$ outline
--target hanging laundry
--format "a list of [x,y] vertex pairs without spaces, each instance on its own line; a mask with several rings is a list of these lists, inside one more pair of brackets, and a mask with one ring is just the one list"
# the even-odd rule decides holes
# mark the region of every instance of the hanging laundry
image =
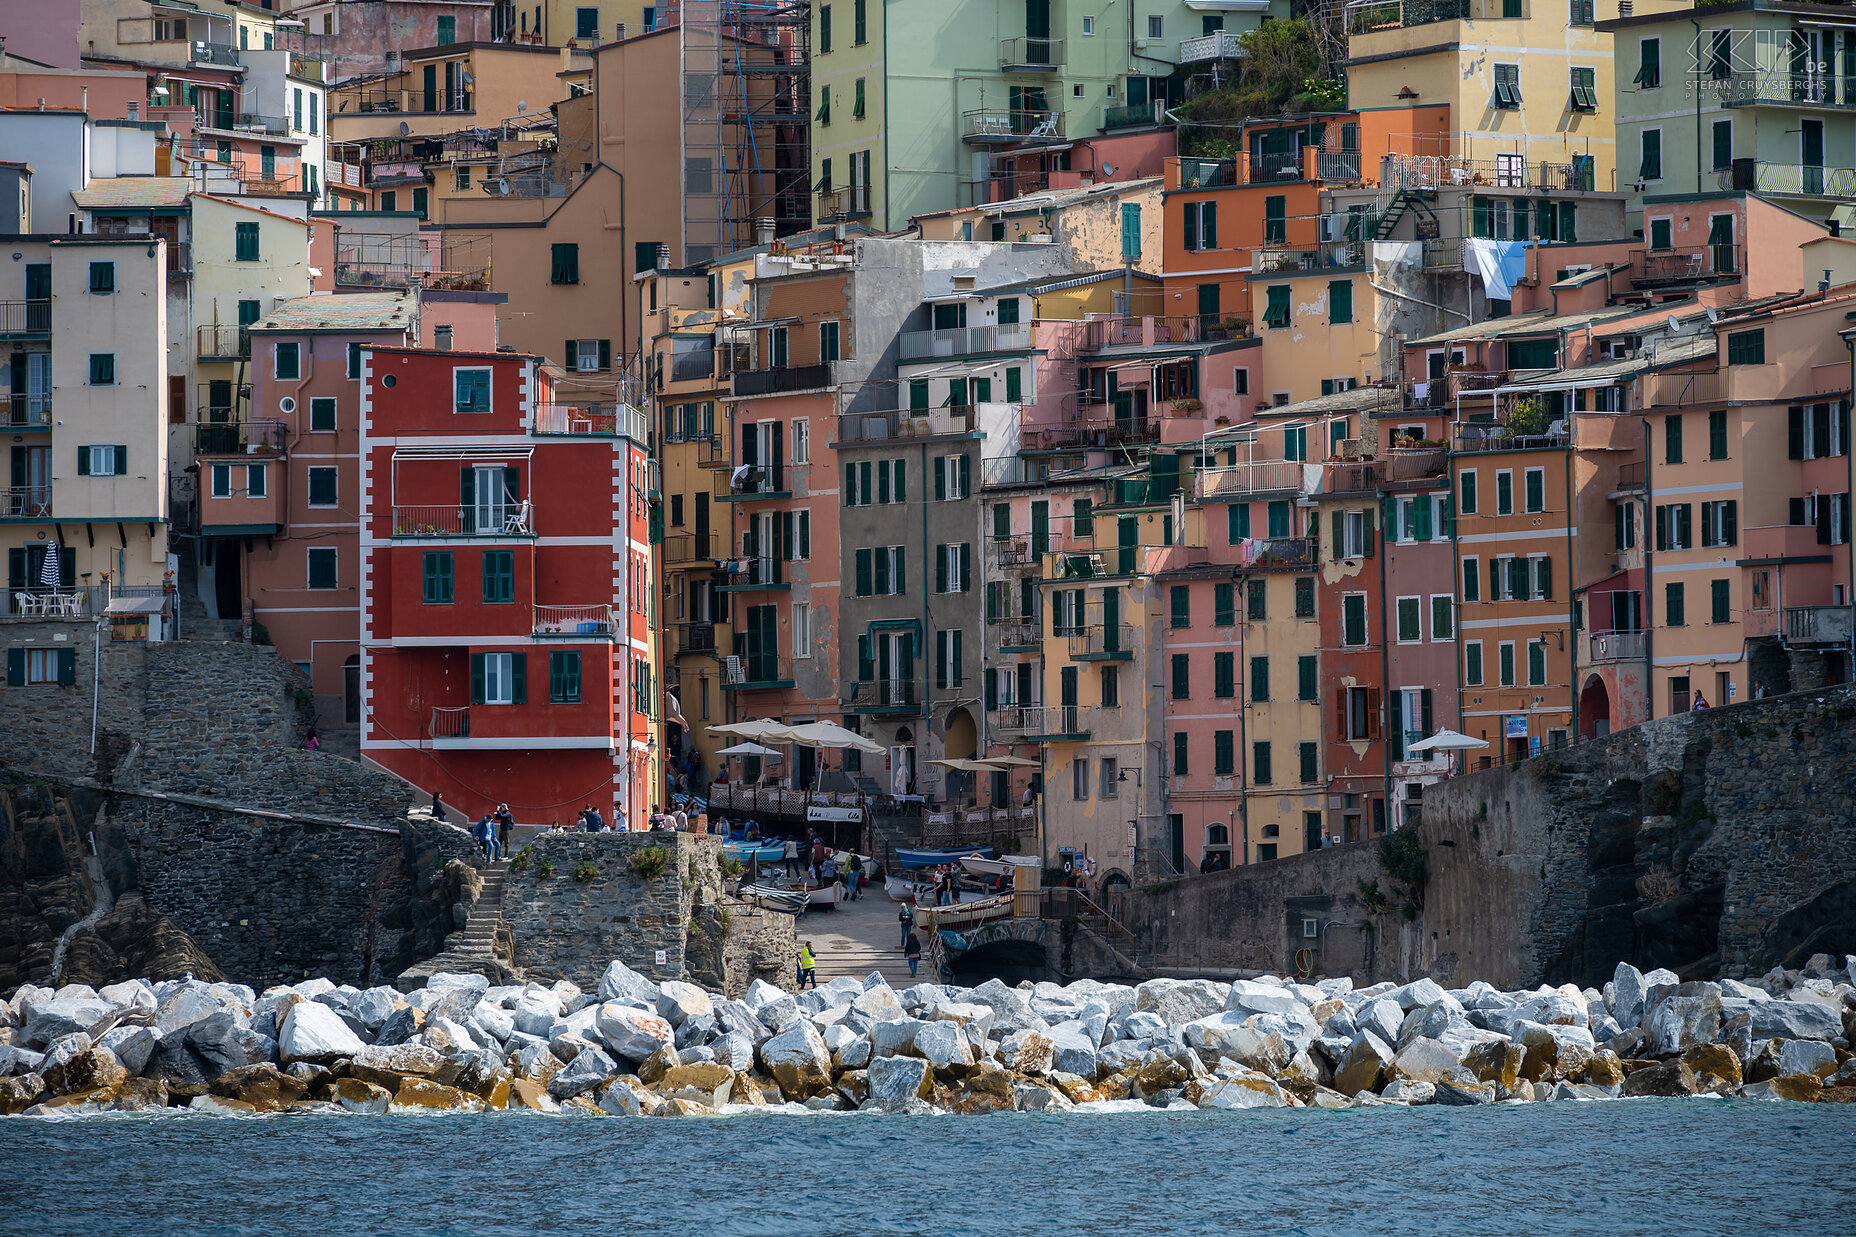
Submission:
[[1512,286],[1525,275],[1525,244],[1519,241],[1472,238],[1465,241],[1465,267],[1479,276],[1484,284],[1486,298],[1502,300],[1512,299]]

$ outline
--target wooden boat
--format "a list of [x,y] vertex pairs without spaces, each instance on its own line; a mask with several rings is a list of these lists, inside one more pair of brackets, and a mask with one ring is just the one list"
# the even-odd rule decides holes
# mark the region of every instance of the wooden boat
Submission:
[[1015,895],[1011,893],[945,907],[918,907],[915,912],[917,925],[932,931],[969,928],[979,924],[1014,917]]
[[725,856],[747,864],[776,864],[784,861],[784,846],[779,844],[737,842],[729,842],[724,845]]
[[933,849],[905,849],[899,848],[895,851],[898,866],[907,869],[923,868],[958,862],[969,856],[993,857],[996,853],[993,847],[986,846]]
[[761,908],[783,911],[796,914],[804,910],[810,902],[810,891],[803,889],[785,889],[773,886],[755,884],[742,887],[740,896],[752,900]]
[[1014,868],[1022,866],[1038,866],[1042,861],[1036,856],[1004,856],[997,858],[985,858],[971,855],[962,858],[959,862],[965,871],[973,875],[1000,876],[1010,873]]
[[928,899],[932,895],[933,887],[931,883],[914,882],[900,876],[890,876],[885,879],[886,892],[895,900],[900,902],[921,901]]

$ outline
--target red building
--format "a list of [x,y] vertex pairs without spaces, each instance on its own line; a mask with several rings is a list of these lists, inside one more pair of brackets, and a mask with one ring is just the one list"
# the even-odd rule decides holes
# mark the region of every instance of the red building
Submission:
[[363,755],[474,817],[504,801],[524,825],[568,821],[588,802],[623,827],[644,828],[655,778],[648,493],[650,474],[642,415],[629,406],[556,403],[554,370],[536,356],[375,347],[362,349],[361,484],[363,519],[361,593]]

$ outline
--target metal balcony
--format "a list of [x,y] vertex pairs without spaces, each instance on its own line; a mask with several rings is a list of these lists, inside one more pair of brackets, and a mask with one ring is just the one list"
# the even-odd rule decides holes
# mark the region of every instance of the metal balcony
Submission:
[[1065,63],[1064,40],[1060,39],[1021,36],[999,40],[999,67],[1003,72],[1053,73]]
[[904,361],[1027,349],[1032,346],[1032,331],[1029,323],[902,332],[900,337],[899,356]]
[[249,330],[245,327],[213,324],[196,327],[196,350],[201,361],[232,361],[250,358]]
[[392,537],[396,539],[444,539],[469,537],[531,539],[535,536],[531,503],[526,500],[520,503],[477,506],[449,505],[395,505],[392,509]]
[[1041,706],[1024,706],[1025,733],[1028,738],[1039,741],[1077,741],[1087,739],[1089,732],[1081,725],[1081,709],[1076,705]]
[[1072,631],[1068,638],[1069,654],[1072,661],[1132,660],[1133,654],[1133,629],[1131,624],[1092,625],[1080,631]]
[[31,300],[0,301],[0,337],[48,337],[51,329],[51,300]]
[[48,485],[0,488],[0,518],[11,519],[47,519],[53,515],[53,489]]
[[975,145],[1022,143],[1062,139],[1065,135],[1064,113],[1042,109],[981,108],[963,113],[963,139]]
[[921,682],[915,680],[879,679],[875,680],[861,680],[856,683],[852,701],[846,707],[862,714],[892,714],[919,713],[922,708]]
[[466,741],[470,738],[470,711],[468,707],[436,707],[432,711],[427,733],[434,747]]
[[841,414],[838,420],[838,443],[880,442],[906,438],[920,439],[971,434],[976,429],[973,406],[948,406],[931,409],[903,409],[872,412]]
[[1644,657],[1646,644],[1646,633],[1639,631],[1617,631],[1588,633],[1588,663],[1628,661],[1640,661]]
[[538,604],[533,607],[532,635],[536,638],[575,640],[610,640],[619,638],[622,629],[613,609],[605,605],[567,606]]
[[776,394],[829,388],[833,383],[832,366],[827,363],[807,366],[790,366],[737,372],[733,376],[733,394],[738,397]]
[[49,429],[51,425],[51,395],[47,393],[14,393],[0,392],[0,428],[13,430]]
[[1003,629],[1000,636],[1001,652],[1034,652],[1040,648],[1042,639],[1040,623],[1035,620],[1009,620],[1002,623]]
[[716,639],[715,624],[711,622],[684,622],[675,625],[675,655],[712,654],[716,651]]
[[238,455],[282,452],[285,446],[285,426],[281,420],[272,418],[257,418],[243,421],[214,419],[209,416],[194,423],[194,450],[197,455]]
[[531,432],[539,436],[624,437],[642,445],[648,441],[647,418],[640,409],[628,403],[561,404],[538,405],[535,409]]

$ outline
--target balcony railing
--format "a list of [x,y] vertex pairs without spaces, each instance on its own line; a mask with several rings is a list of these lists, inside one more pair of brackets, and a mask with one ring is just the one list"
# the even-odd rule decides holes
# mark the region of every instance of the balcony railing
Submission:
[[326,185],[339,185],[358,188],[363,187],[363,168],[358,164],[331,161],[324,164],[324,181]]
[[1720,189],[1752,191],[1778,196],[1831,197],[1845,200],[1856,196],[1856,168],[1811,165],[1796,163],[1774,163],[1741,158],[1716,175]]
[[772,556],[756,556],[728,560],[736,568],[719,579],[719,587],[731,590],[739,590],[774,587],[785,583],[782,560]]
[[963,112],[963,135],[965,140],[978,144],[997,142],[1002,143],[1062,139],[1065,135],[1064,113],[1043,109],[981,108]]
[[975,428],[975,414],[973,406],[950,406],[921,410],[907,409],[841,414],[838,420],[838,442],[878,442],[896,439],[915,438],[919,439],[973,433]]
[[287,135],[290,131],[290,121],[288,117],[266,115],[255,113],[242,112],[237,114],[235,125],[236,129],[279,135]]
[[1149,126],[1161,123],[1164,118],[1164,105],[1158,101],[1140,104],[1103,107],[1102,129],[1107,130]]
[[629,404],[546,404],[535,406],[532,433],[539,436],[557,436],[626,437],[640,444],[647,442],[647,418],[641,410]]
[[288,75],[315,81],[326,81],[326,63],[321,57],[300,53],[291,53],[289,59]]
[[1588,663],[1643,660],[1646,644],[1646,633],[1639,631],[1595,631],[1588,634]]
[[1356,182],[1362,179],[1362,156],[1359,150],[1341,150],[1337,151],[1319,150],[1317,154],[1317,177],[1324,182]]
[[1191,64],[1222,59],[1239,59],[1243,54],[1238,32],[1220,30],[1197,38],[1180,40],[1178,57],[1181,64]]
[[1617,492],[1639,492],[1645,489],[1646,481],[1646,466],[1643,460],[1621,464],[1618,471]]
[[1069,656],[1074,660],[1114,660],[1131,659],[1133,654],[1133,629],[1131,624],[1092,625],[1080,631],[1072,631],[1068,637]]
[[0,426],[9,429],[26,429],[49,428],[51,424],[51,395],[47,393],[30,393],[24,394],[0,392]]
[[1605,186],[1598,186],[1594,162],[1531,162],[1518,155],[1484,158],[1453,154],[1414,155],[1388,154],[1381,158],[1380,182],[1390,188],[1431,191],[1447,187],[1480,187],[1494,189],[1528,189],[1560,193],[1616,190],[1615,172]]
[[1561,449],[1570,445],[1564,421],[1555,421],[1546,433],[1519,435],[1509,435],[1505,426],[1497,424],[1480,424],[1460,425],[1454,433],[1453,450],[1459,453],[1475,453]]
[[1177,183],[1171,187],[1192,189],[1228,186],[1239,184],[1239,175],[1235,159],[1221,159],[1181,157],[1172,161]]
[[195,41],[191,44],[190,58],[193,63],[235,68],[241,67],[238,49],[233,45],[201,41]]
[[282,420],[271,418],[255,418],[243,421],[214,419],[208,410],[201,409],[201,418],[194,424],[194,449],[196,454],[205,455],[245,454],[282,451],[285,446],[285,425]]
[[1082,348],[1091,350],[1109,347],[1148,346],[1246,338],[1250,333],[1249,321],[1243,318],[1193,314],[1189,315],[1129,317],[1113,316],[1093,317],[1087,320]]
[[715,624],[710,622],[686,622],[676,624],[676,655],[712,653],[716,650]]
[[1059,38],[1038,38],[1022,36],[999,40],[999,66],[1004,71],[1052,72],[1065,63],[1064,40]]
[[40,519],[52,517],[53,512],[53,491],[51,485],[0,488],[0,517],[14,519]]
[[733,394],[738,397],[765,395],[827,388],[832,384],[832,366],[827,363],[807,366],[789,366],[736,372],[733,376]]
[[857,681],[851,706],[859,713],[909,711],[921,709],[923,696],[920,682],[916,680],[879,679]]
[[427,734],[433,741],[461,740],[470,738],[470,711],[468,707],[440,707],[433,708]]
[[392,509],[392,537],[403,539],[438,539],[462,537],[497,537],[534,538],[532,504],[526,500],[520,503],[485,506],[440,505],[395,505]]
[[1301,492],[1307,484],[1305,466],[1301,461],[1269,460],[1218,466],[1198,470],[1194,475],[1195,494],[1198,499],[1239,499],[1265,493]]
[[1262,570],[1302,570],[1314,567],[1318,560],[1318,544],[1315,538],[1301,537],[1250,539],[1240,544],[1240,560],[1246,568]]
[[1023,706],[1025,733],[1033,736],[1066,737],[1086,734],[1081,724],[1081,708],[1076,705],[1038,706]]
[[38,336],[49,335],[51,327],[51,300],[37,300],[0,301],[0,335],[13,336]]
[[1253,272],[1260,274],[1279,272],[1312,271],[1361,265],[1366,261],[1366,244],[1362,241],[1338,241],[1311,248],[1262,248],[1253,251]]
[[249,359],[250,353],[249,328],[214,324],[196,327],[196,349],[198,357],[204,361],[215,361]]
[[1746,269],[1741,245],[1722,244],[1701,246],[1673,251],[1654,251],[1639,249],[1630,251],[1630,279],[1634,287],[1654,287],[1735,280]]
[[[98,585],[50,588],[28,581],[25,586],[8,589],[0,597],[0,615],[25,619],[85,619],[102,612],[109,598],[106,586]],[[114,595],[126,595],[119,588]]]
[[1529,0],[1351,0],[1346,9],[1346,31],[1350,34],[1367,34],[1375,31],[1458,19],[1485,20],[1506,18],[1523,20],[1528,14]]
[[715,551],[725,542],[720,536],[711,532],[695,533],[669,533],[663,540],[663,560],[667,563],[685,563],[714,561]]
[[1003,704],[993,711],[993,729],[999,734],[1013,734],[1036,733],[1041,732],[1043,707],[1035,705]]
[[536,604],[533,608],[532,636],[538,638],[573,639],[616,639],[622,630],[613,608],[604,605],[570,606]]
[[1031,347],[1032,333],[1030,323],[903,332],[900,337],[900,359],[907,361],[920,359],[1024,349]]
[[1021,569],[1038,566],[1037,557],[1032,554],[1028,537],[991,542],[994,552],[995,564],[1002,569]]
[[1852,606],[1836,606],[1789,607],[1784,610],[1786,639],[1794,643],[1849,645],[1852,638]]

